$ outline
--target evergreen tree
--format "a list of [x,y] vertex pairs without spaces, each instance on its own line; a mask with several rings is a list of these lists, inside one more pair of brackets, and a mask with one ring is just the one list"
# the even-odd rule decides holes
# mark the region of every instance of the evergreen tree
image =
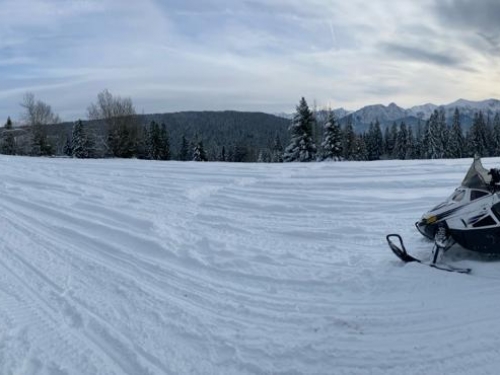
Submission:
[[449,129],[447,124],[445,111],[442,107],[438,112],[438,119],[439,139],[442,151],[442,156],[440,157],[444,158],[446,154],[446,150],[448,146],[447,142],[449,138]]
[[159,160],[169,160],[170,156],[170,145],[169,136],[167,131],[166,126],[163,122],[160,129],[159,140],[159,153],[158,151]]
[[139,137],[138,138],[137,146],[136,155],[138,159],[150,159],[150,142],[149,127],[147,126],[142,126],[141,129],[141,133]]
[[500,156],[500,116],[498,112],[495,115],[493,122],[493,155],[491,156]]
[[379,120],[377,119],[374,125],[373,132],[371,136],[371,140],[372,144],[371,148],[372,156],[371,154],[372,160],[379,160],[384,151],[383,141],[383,137]]
[[207,161],[207,159],[205,151],[203,145],[203,141],[201,140],[197,142],[194,147],[193,152],[192,160],[195,161]]
[[64,149],[63,148],[64,155],[68,156],[72,156],[72,152],[71,139],[69,136],[67,136],[65,144]]
[[107,141],[109,150],[112,156],[123,158],[130,158],[136,155],[138,147],[139,141],[139,128],[136,126],[130,126],[130,124],[121,124],[111,127],[108,132],[108,137]]
[[16,149],[15,138],[13,132],[13,126],[10,117],[8,117],[7,121],[4,127],[4,130],[2,134],[2,138],[1,153],[3,154],[12,155],[16,154]]
[[446,122],[444,115],[444,111],[435,110],[431,116],[426,127],[427,133],[425,137],[427,149],[427,153],[426,157],[433,159],[439,159],[445,157],[446,143],[448,136]]
[[487,156],[492,156],[494,151],[495,146],[494,144],[493,125],[491,119],[490,113],[488,113],[486,120],[486,138]]
[[239,140],[235,145],[233,145],[231,156],[232,154],[231,161],[236,162],[244,162],[248,161],[249,154],[249,150],[248,149],[245,142],[243,140]]
[[87,139],[85,132],[83,124],[81,120],[78,120],[73,127],[71,140],[71,155],[76,158],[87,158],[88,156],[86,145]]
[[53,149],[52,145],[48,142],[47,132],[45,126],[47,125],[43,125],[38,123],[32,126],[32,132],[31,155],[36,156],[49,156],[53,154]]
[[352,115],[349,115],[343,132],[343,143],[342,147],[343,155],[344,159],[349,160],[354,160],[357,153],[356,146],[356,135],[353,126]]
[[454,112],[452,125],[449,134],[447,145],[446,156],[450,158],[462,158],[465,154],[465,140],[463,134],[461,123],[459,111],[457,107]]
[[415,150],[416,146],[415,139],[413,135],[413,131],[411,126],[408,126],[407,133],[406,148],[406,152],[404,158],[404,159],[409,160],[415,159],[416,157],[416,152]]
[[85,140],[84,147],[86,151],[87,156],[85,157],[90,158],[96,158],[98,155],[97,144],[95,135],[91,130],[87,129],[85,132]]
[[342,153],[342,139],[341,130],[339,125],[335,118],[334,113],[330,111],[326,123],[324,124],[323,139],[321,146],[321,160],[332,160],[337,161],[341,159]]
[[11,120],[10,116],[8,116],[6,123],[4,126],[5,129],[8,130],[12,130],[13,128],[13,124]]
[[271,161],[271,155],[268,149],[266,148],[264,148],[259,151],[257,162],[260,163],[270,163]]
[[471,155],[487,156],[488,152],[488,132],[486,127],[486,123],[483,116],[482,112],[480,112],[475,114],[472,126],[469,133],[469,151]]
[[315,122],[313,114],[309,108],[305,99],[302,97],[299,105],[297,106],[295,115],[289,128],[291,135],[291,139],[290,143],[285,150],[284,161],[289,162],[305,162],[314,161],[316,156],[316,147],[312,137],[312,133]]
[[190,158],[190,151],[189,153],[190,146],[189,148],[189,143],[186,138],[184,134],[182,137],[181,143],[181,147],[179,155],[179,160],[184,161],[192,160]]
[[425,158],[424,157],[425,153],[423,145],[424,141],[424,135],[425,133],[421,122],[419,118],[417,125],[416,126],[416,132],[414,140],[414,158],[419,159]]
[[365,139],[362,135],[358,135],[356,136],[355,136],[353,145],[352,150],[350,154],[350,160],[360,161],[364,161],[368,160],[368,153],[365,141]]
[[390,147],[390,128],[387,126],[384,131],[383,144],[383,154],[385,154],[388,159],[392,150]]
[[397,133],[393,153],[394,158],[401,159],[401,160],[405,159],[407,150],[408,134],[407,128],[405,123],[401,122],[399,129]]
[[147,135],[147,158],[151,160],[159,160],[160,156],[160,149],[161,145],[160,136],[160,129],[159,125],[155,121],[151,121]]
[[386,153],[388,158],[396,158],[395,151],[396,142],[397,138],[398,130],[398,126],[396,122],[394,121],[391,127],[386,129]]
[[368,159],[369,160],[376,160],[375,157],[375,145],[373,137],[374,133],[374,124],[372,121],[369,126],[369,130],[368,131],[365,135],[365,142],[367,151]]
[[282,163],[283,161],[283,148],[279,134],[276,134],[273,145],[272,149],[271,158],[271,162],[276,163]]

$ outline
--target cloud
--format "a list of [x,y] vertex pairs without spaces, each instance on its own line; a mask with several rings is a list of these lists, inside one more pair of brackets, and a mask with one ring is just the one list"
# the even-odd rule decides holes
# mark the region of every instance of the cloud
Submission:
[[497,21],[500,14],[500,3],[496,0],[484,0],[480,1],[468,0],[436,0],[434,8],[439,21],[442,25],[450,29],[458,40],[468,45],[472,48],[483,53],[494,55],[500,54],[500,23]]
[[441,21],[460,30],[464,28],[475,30],[479,32],[481,31],[497,35],[500,31],[500,23],[497,21],[500,14],[500,3],[496,0],[483,0],[479,1],[473,0],[436,0],[435,4],[435,8]]
[[[68,120],[84,116],[86,107],[104,87],[118,95],[131,97],[140,111],[151,112],[187,110],[234,109],[279,112],[293,110],[301,95],[321,105],[342,106],[352,109],[368,104],[396,102],[408,106],[430,101],[451,102],[459,95],[478,100],[495,94],[495,89],[491,82],[498,76],[494,52],[499,50],[498,25],[489,29],[483,25],[484,12],[497,12],[493,2],[485,1],[478,12],[466,1],[358,0],[343,1],[305,0],[168,0],[1,0],[0,15],[0,119],[9,115],[15,117],[20,109],[18,104],[24,91],[32,91]],[[469,20],[464,15],[473,11],[483,16]]]
[[461,58],[454,56],[452,52],[448,51],[440,52],[436,52],[426,49],[393,43],[382,43],[381,48],[393,56],[399,57],[406,59],[450,67],[460,67],[463,61]]

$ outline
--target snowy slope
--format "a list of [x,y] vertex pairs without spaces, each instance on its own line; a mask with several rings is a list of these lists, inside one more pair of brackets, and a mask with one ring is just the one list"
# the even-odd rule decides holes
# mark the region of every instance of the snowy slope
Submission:
[[[465,251],[451,250],[445,257],[452,264],[473,267],[473,275],[452,274],[413,264],[403,266],[387,249],[384,238],[388,232],[400,232],[415,255],[426,257],[430,246],[412,227],[423,212],[448,195],[461,180],[471,160],[288,164],[282,165],[158,162],[128,160],[91,160],[43,159],[1,156],[0,161],[0,228],[0,374],[131,374],[497,374],[500,367],[500,328],[498,321],[500,282],[500,262],[482,260]],[[500,162],[489,158],[483,162],[488,168]]]

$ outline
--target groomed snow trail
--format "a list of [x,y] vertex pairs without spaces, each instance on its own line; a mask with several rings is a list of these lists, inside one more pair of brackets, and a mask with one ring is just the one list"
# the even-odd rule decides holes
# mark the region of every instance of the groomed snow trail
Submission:
[[[159,162],[128,160],[83,160],[28,158],[0,156],[0,375],[41,374],[53,375],[98,374],[497,374],[500,367],[500,326],[498,320],[500,285],[500,262],[478,258],[463,250],[451,250],[445,257],[450,263],[474,268],[471,275],[452,274],[413,264],[404,266],[387,249],[385,234],[398,231],[413,254],[426,258],[431,246],[412,227],[421,214],[449,195],[460,182],[472,160],[288,164],[283,165]],[[500,160],[485,159],[485,167],[499,166]]]

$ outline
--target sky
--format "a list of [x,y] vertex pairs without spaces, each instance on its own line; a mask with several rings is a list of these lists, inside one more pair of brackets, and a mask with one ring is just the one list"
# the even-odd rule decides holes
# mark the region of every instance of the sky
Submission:
[[50,104],[64,121],[86,118],[87,106],[96,101],[98,92],[108,89],[113,95],[131,98],[138,113],[154,113],[190,110],[247,110],[273,113],[292,112],[303,95],[311,106],[354,110],[366,105],[396,103],[404,108],[427,103],[446,104],[461,98],[472,100],[499,98],[500,16],[500,0],[488,0],[180,0],[0,0],[0,118],[20,119],[22,110],[19,104],[25,92],[32,92],[38,99]]

